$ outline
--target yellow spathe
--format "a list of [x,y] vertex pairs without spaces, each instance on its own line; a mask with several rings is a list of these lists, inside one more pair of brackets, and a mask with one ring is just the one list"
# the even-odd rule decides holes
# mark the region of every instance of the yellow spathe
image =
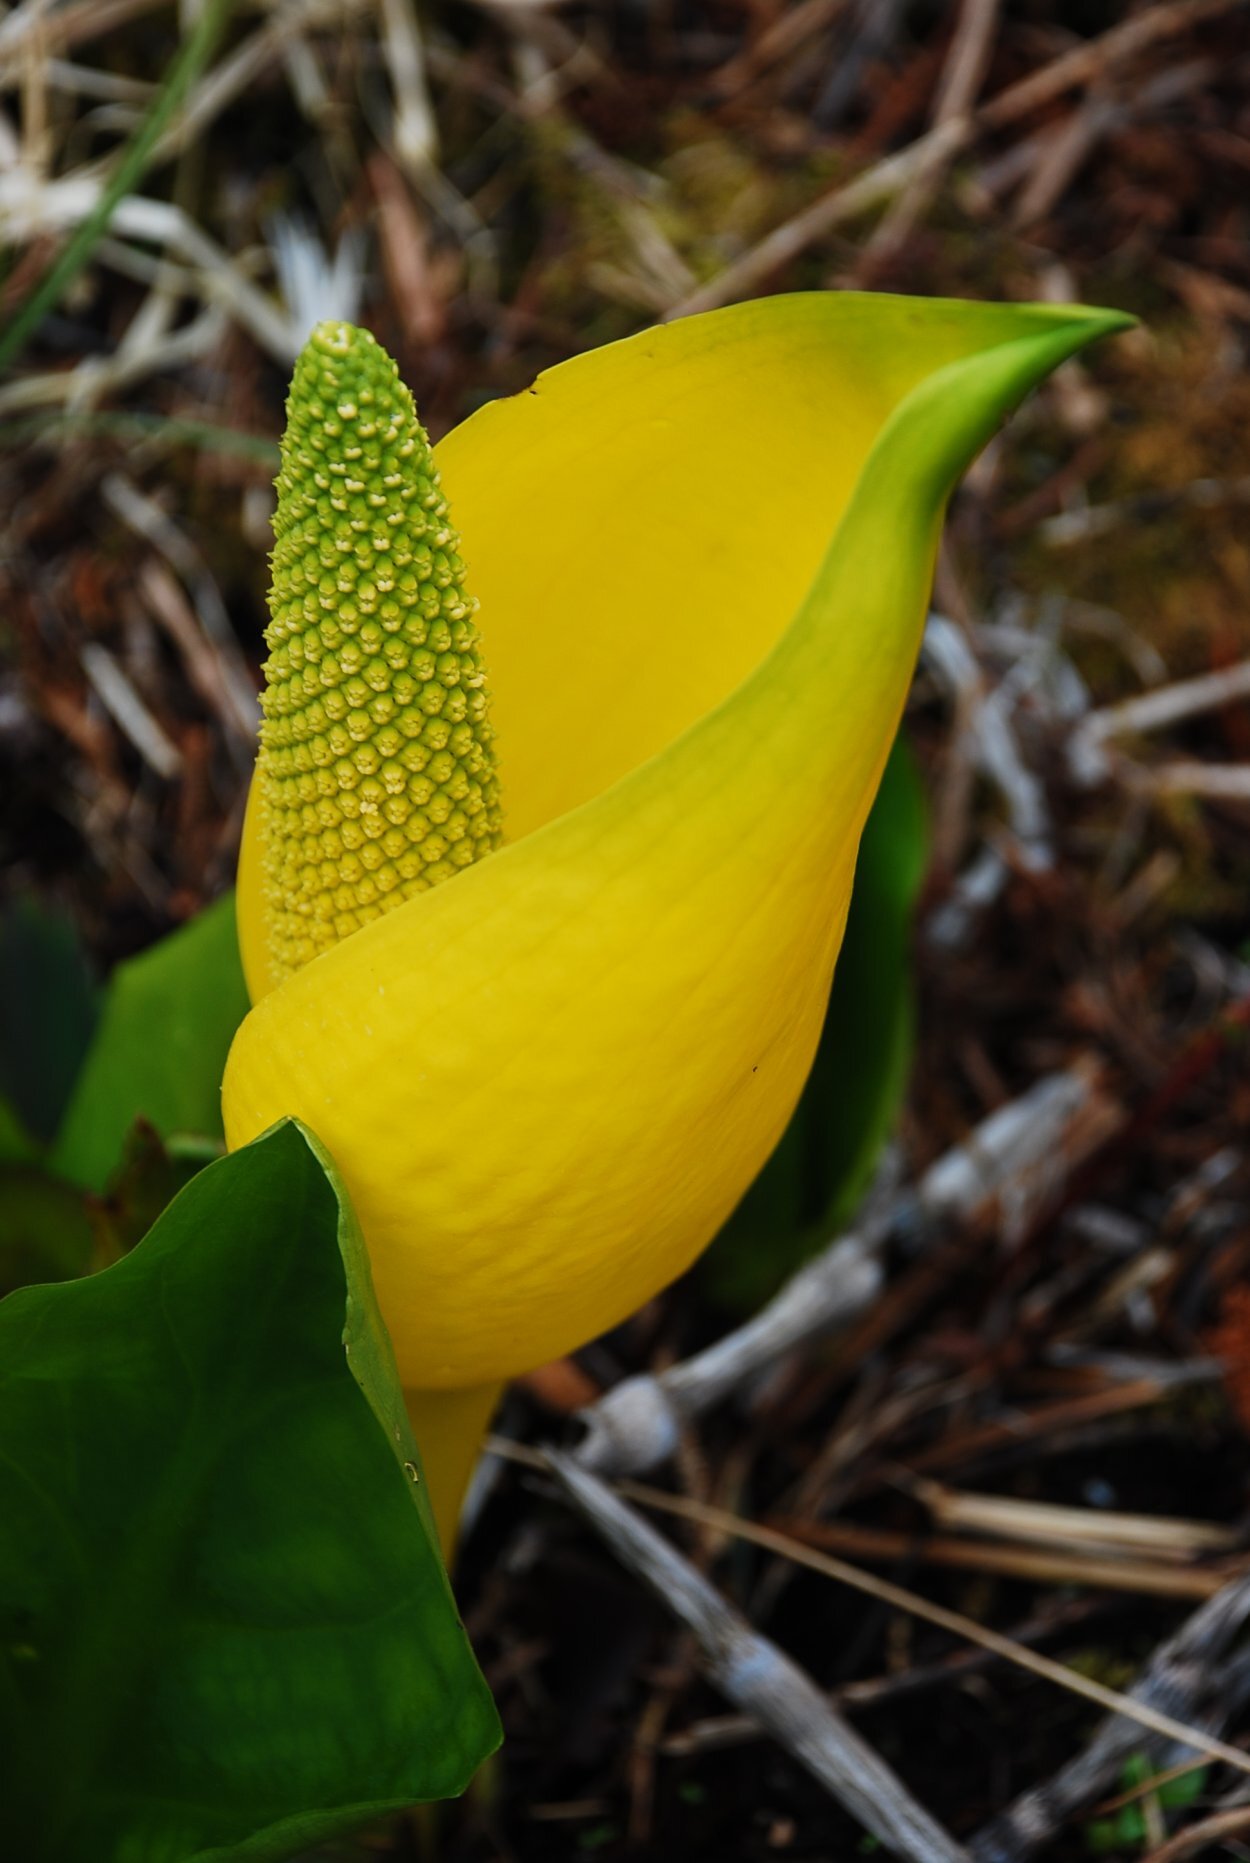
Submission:
[[226,1131],[233,1147],[295,1113],[327,1144],[355,1201],[405,1385],[446,1392],[488,1385],[563,1353],[619,1320],[690,1264],[740,1197],[780,1135],[811,1064],[848,903],[858,840],[906,695],[924,616],[942,513],[952,485],[1004,415],[1058,361],[1129,320],[1111,312],[826,294],[771,299],[684,321],[579,358],[545,374],[528,393],[486,407],[443,442],[435,454],[474,594],[496,725],[505,848],[344,940],[271,989],[257,860],[257,808],[250,810],[240,876],[240,935],[255,1007],[237,1036],[224,1081]]

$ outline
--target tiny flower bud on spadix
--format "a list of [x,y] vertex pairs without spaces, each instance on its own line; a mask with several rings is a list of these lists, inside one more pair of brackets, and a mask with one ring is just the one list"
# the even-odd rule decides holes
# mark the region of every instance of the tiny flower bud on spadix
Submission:
[[368,332],[340,322],[315,328],[293,374],[279,476],[259,768],[263,805],[263,890],[268,912],[270,965],[276,981],[395,906],[447,878],[499,844],[500,815],[485,678],[464,570],[427,436],[394,363]]

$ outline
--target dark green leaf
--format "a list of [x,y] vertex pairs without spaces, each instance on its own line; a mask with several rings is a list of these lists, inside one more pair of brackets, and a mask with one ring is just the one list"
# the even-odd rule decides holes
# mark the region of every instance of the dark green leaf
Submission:
[[84,1273],[91,1261],[93,1233],[82,1193],[50,1175],[36,1163],[0,1163],[0,1296],[33,1282],[61,1281]]
[[143,1238],[169,1203],[218,1152],[205,1156],[206,1140],[189,1158],[174,1152],[147,1122],[138,1120],[125,1137],[121,1158],[103,1194],[88,1194],[86,1199],[94,1235],[93,1266],[97,1269],[111,1264],[128,1252]]
[[11,900],[0,913],[0,1093],[9,1103],[9,1110],[32,1137],[48,1143],[53,1138],[92,1035],[97,1013],[97,994],[84,951],[70,918],[28,896]]
[[1167,1809],[1182,1809],[1193,1805],[1203,1794],[1207,1787],[1209,1767],[1194,1767],[1175,1778],[1161,1783],[1157,1792],[1160,1804]]
[[33,1163],[39,1160],[43,1154],[43,1149],[32,1137],[10,1102],[0,1097],[0,1161],[6,1164],[17,1163]]
[[807,1087],[775,1153],[707,1255],[703,1273],[712,1296],[736,1310],[755,1310],[853,1212],[864,1192],[899,1113],[906,1088],[913,1041],[910,942],[913,913],[927,858],[927,821],[922,786],[903,739],[895,745],[863,836],[850,910],[821,1041]]
[[100,1024],[79,1078],[53,1153],[54,1166],[71,1181],[101,1190],[121,1158],[124,1141],[136,1118],[146,1119],[163,1138],[180,1132],[221,1137],[220,1080],[230,1042],[249,1005],[237,950],[233,896],[224,897],[187,925],[117,969],[110,980]]
[[906,1089],[914,1039],[911,946],[912,921],[928,855],[928,823],[923,787],[905,740],[897,741],[863,837],[852,900],[828,1014],[813,1073],[813,1094],[819,1106],[818,1142],[825,1174],[823,1220],[831,1226],[846,1221],[859,1203],[900,1110]]
[[288,1123],[199,1174],[132,1253],[94,1278],[12,1294],[0,1314],[0,1854],[30,1863],[254,1863],[283,1856],[411,1802],[459,1792],[497,1739],[496,1715],[457,1618],[438,1553],[387,1338],[376,1309],[360,1235],[324,1154],[304,1129]]

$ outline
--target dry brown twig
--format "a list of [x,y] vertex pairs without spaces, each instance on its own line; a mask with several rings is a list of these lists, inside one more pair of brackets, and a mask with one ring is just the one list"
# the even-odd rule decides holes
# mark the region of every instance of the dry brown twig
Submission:
[[1199,478],[1168,492],[1077,505],[1042,521],[1036,528],[1035,537],[1052,547],[1062,549],[1106,536],[1167,510],[1190,508],[1209,511],[1230,504],[1250,503],[1250,476],[1223,478]]
[[911,1489],[940,1526],[981,1536],[1000,1537],[1069,1549],[1078,1544],[1106,1553],[1147,1552],[1159,1558],[1186,1560],[1204,1552],[1231,1552],[1240,1538],[1231,1528],[1207,1522],[1077,1507],[956,1490],[927,1478],[914,1481]]
[[797,4],[781,10],[755,39],[714,73],[709,89],[718,97],[739,98],[773,64],[790,55],[807,40],[828,27],[846,7],[848,0],[798,0]]
[[[675,1517],[710,1526],[848,1586],[979,1647],[1024,1670],[1127,1718],[1141,1729],[1225,1762],[1242,1773],[1250,1773],[1250,1756],[1178,1720],[1173,1712],[1135,1694],[1127,1696],[1100,1684],[1072,1668],[1020,1647],[1011,1639],[883,1579],[802,1544],[791,1536],[703,1503],[627,1481],[618,1484],[621,1495]],[[1211,1641],[1210,1624],[1218,1624],[1228,1636],[1250,1612],[1250,1577],[1241,1576],[1223,1587],[1202,1609],[1210,1614],[1201,1635]],[[1203,1618],[1201,1610],[1190,1622],[1191,1626]]]
[[1213,18],[1246,5],[1249,0],[1172,0],[1130,17],[1094,40],[1070,50],[977,108],[938,122],[906,148],[886,157],[849,183],[835,187],[780,226],[667,312],[670,318],[710,309],[750,295],[807,249],[841,225],[894,199],[906,188],[923,185],[931,175],[937,175],[984,131],[1006,128],[1066,92],[1088,84],[1149,47],[1178,36]]
[[1100,743],[1109,737],[1156,730],[1242,699],[1250,699],[1250,661],[1242,661],[1218,671],[1156,689],[1143,695],[1091,713],[1085,722],[1081,735],[1088,741]]
[[770,1641],[756,1632],[678,1552],[598,1479],[560,1451],[550,1450],[540,1459],[577,1511],[608,1541],[615,1555],[697,1638],[707,1676],[728,1698],[758,1721],[890,1851],[919,1863],[968,1863],[968,1855],[915,1800],[884,1762],[829,1706],[811,1679]]
[[[841,1524],[780,1519],[773,1523],[798,1540],[869,1563],[906,1560],[929,1566],[1002,1575],[1055,1586],[1079,1585],[1125,1594],[1199,1600],[1214,1596],[1229,1579],[1229,1570],[1109,1556],[1105,1548],[1095,1547],[1086,1555],[936,1535],[930,1536]],[[1095,1510],[1082,1510],[1093,1517],[1092,1524],[1097,1525]]]
[[21,62],[35,41],[43,54],[66,51],[79,44],[100,38],[118,26],[163,4],[163,0],[79,0],[55,10],[49,9],[43,0],[24,0],[24,4],[15,7],[0,25],[0,75]]
[[[709,1679],[801,1762],[884,1844],[915,1861],[973,1856],[980,1863],[1021,1863],[1067,1816],[1102,1788],[1131,1750],[1160,1738],[1250,1774],[1250,1756],[1177,1717],[1210,1693],[1209,1665],[1250,1615],[1250,1577],[1238,1578],[1205,1603],[1159,1651],[1139,1684],[1127,1696],[911,1592],[719,1508],[628,1481],[610,1487],[561,1450],[539,1449],[493,1437],[487,1439],[488,1452],[555,1477],[565,1496],[607,1542],[616,1556],[696,1635]],[[970,1854],[953,1844],[881,1762],[833,1713],[809,1677],[747,1623],[688,1562],[626,1504],[628,1500],[749,1542],[922,1619],[1110,1710],[1111,1716],[1085,1753],[1048,1786],[1030,1794],[979,1838]]]
[[1035,773],[1029,769],[1013,727],[1012,714],[1017,694],[1011,671],[992,684],[961,628],[945,616],[934,612],[928,617],[922,647],[923,662],[953,694],[959,716],[959,737],[975,771],[992,783],[1001,797],[1023,865],[1036,869],[1048,868],[1053,862],[1051,825],[1044,787]]
[[1250,697],[1250,662],[1244,661],[1216,672],[1157,688],[1138,697],[1089,713],[1076,728],[1068,743],[1068,762],[1076,779],[1087,785],[1114,778],[1126,789],[1149,795],[1179,794],[1219,801],[1250,803],[1250,765],[1207,762],[1179,757],[1160,763],[1146,764],[1107,748],[1115,738],[1165,729],[1173,724]]
[[[963,0],[935,98],[932,120],[935,127],[963,119],[971,109],[988,69],[999,24],[1001,0]],[[916,176],[891,205],[865,245],[856,267],[857,276],[864,276],[899,251],[937,193],[945,163],[928,168]]]
[[391,82],[394,106],[391,140],[395,160],[408,176],[418,179],[436,165],[439,145],[438,129],[428,85],[424,38],[412,0],[381,0],[382,43]]
[[[829,1692],[829,1701],[838,1709],[849,1711],[933,1690],[963,1676],[980,1674],[996,1665],[998,1658],[973,1646],[948,1652],[935,1659],[841,1684]],[[720,1750],[766,1738],[763,1729],[746,1714],[705,1715],[673,1732],[664,1739],[661,1750],[670,1757],[686,1757],[707,1750]],[[1026,1648],[1089,1621],[1101,1608],[1098,1601],[1087,1599],[1054,1604],[1012,1628],[1011,1640]]]
[[102,498],[134,534],[153,546],[186,587],[195,611],[188,629],[164,587],[148,583],[154,610],[180,648],[196,683],[222,719],[229,741],[245,769],[250,769],[259,719],[259,709],[251,676],[219,589],[200,552],[164,509],[119,472],[110,472],[101,483]]
[[[116,205],[109,226],[114,237],[152,243],[179,257],[194,271],[205,308],[203,314],[224,310],[248,330],[260,347],[286,366],[298,351],[299,341],[292,322],[247,275],[246,270],[176,204],[131,194]],[[78,225],[96,209],[103,185],[96,175],[71,175],[46,183],[26,170],[0,172],[0,234],[8,244],[24,245],[46,234],[60,234]],[[91,359],[66,372],[14,379],[0,391],[0,405],[5,411],[35,405],[86,399],[86,384],[96,393],[119,386],[106,358]],[[142,358],[132,358],[128,380],[141,373]],[[147,363],[147,368],[172,366],[168,355]],[[185,331],[169,342],[184,340]]]
[[1221,1844],[1250,1832],[1250,1808],[1242,1806],[1215,1813],[1182,1831],[1162,1846],[1151,1851],[1142,1863],[1183,1863],[1183,1859],[1200,1855],[1216,1844]]
[[119,729],[155,774],[165,781],[171,781],[182,772],[182,758],[178,749],[144,703],[113,655],[99,642],[89,641],[80,646],[79,657],[83,670],[100,701]]
[[1135,786],[1160,794],[1180,794],[1209,799],[1245,803],[1250,802],[1250,764],[1211,764],[1194,760],[1179,759],[1131,774]]
[[288,4],[278,6],[259,28],[206,73],[173,123],[158,143],[153,156],[154,165],[169,160],[202,137],[211,124],[270,69],[284,58],[293,43],[307,33],[337,27],[344,31],[354,17],[364,12],[369,0],[288,0]]
[[[1102,1723],[1086,1749],[1045,1785],[1031,1789],[980,1833],[971,1847],[977,1863],[1026,1863],[1074,1813],[1087,1805],[1115,1781],[1125,1760],[1144,1745],[1157,1750],[1158,1741],[1143,1738],[1141,1724],[1117,1714]],[[1218,1725],[1229,1708],[1220,1701],[1222,1676],[1215,1665],[1250,1617],[1250,1578],[1241,1577],[1204,1604],[1155,1653],[1129,1694],[1136,1705],[1165,1703],[1169,1713],[1193,1715],[1204,1710]],[[1250,1762],[1241,1754],[1238,1770],[1250,1770]]]

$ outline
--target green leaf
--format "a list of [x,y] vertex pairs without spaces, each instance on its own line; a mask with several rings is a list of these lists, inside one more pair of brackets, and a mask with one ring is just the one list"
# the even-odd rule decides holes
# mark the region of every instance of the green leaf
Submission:
[[0,1296],[32,1282],[61,1281],[85,1273],[92,1256],[93,1231],[82,1194],[33,1163],[0,1162]]
[[754,1310],[853,1213],[868,1185],[904,1101],[913,1045],[911,924],[929,850],[923,787],[904,739],[895,744],[862,839],[851,905],[824,1028],[808,1084],[777,1150],[706,1256],[703,1271],[712,1296],[735,1311]]
[[32,1137],[11,1103],[6,1099],[0,1098],[0,1164],[36,1163],[43,1154],[42,1148]]
[[199,1141],[199,1149],[187,1157],[165,1142],[146,1121],[137,1121],[124,1138],[122,1155],[104,1193],[76,1193],[87,1205],[94,1235],[93,1266],[98,1269],[112,1264],[136,1245],[195,1174],[220,1153],[218,1146],[206,1154],[207,1141]]
[[92,1035],[97,1015],[97,991],[74,924],[65,914],[45,906],[29,895],[11,899],[0,913],[0,1095],[7,1101],[5,1129],[24,1130],[37,1140],[48,1142],[53,1138]]
[[162,1137],[185,1133],[221,1138],[220,1081],[229,1045],[249,1005],[237,948],[233,895],[229,895],[144,953],[118,966],[110,981],[99,1027],[80,1075],[53,1152],[54,1167],[70,1180],[90,1189],[102,1189],[120,1160],[127,1133],[137,1118],[146,1119]]
[[306,1130],[288,1122],[200,1173],[126,1258],[92,1278],[14,1293],[0,1311],[0,1855],[32,1863],[234,1863],[279,1858],[413,1802],[459,1792],[498,1739],[497,1719],[451,1600],[359,1231],[327,1157]]
[[[1142,1849],[1148,1841],[1149,1830],[1141,1799],[1137,1799],[1119,1809],[1114,1818],[1093,1820],[1085,1825],[1086,1844],[1091,1853],[1102,1856],[1114,1851]],[[1190,1807],[1206,1788],[1210,1768],[1199,1765],[1184,1772],[1174,1779],[1163,1778],[1154,1795],[1160,1810],[1177,1810]],[[1128,1756],[1121,1769],[1119,1784],[1124,1791],[1134,1791],[1160,1775],[1160,1770],[1143,1751]]]
[[820,1145],[826,1179],[823,1219],[831,1228],[848,1220],[864,1194],[903,1104],[914,1043],[911,943],[913,917],[928,858],[928,818],[922,783],[905,741],[896,742],[863,837],[852,901],[829,1009],[813,1073],[813,1094],[819,1105]]
[[1207,1789],[1209,1767],[1195,1767],[1160,1785],[1157,1792],[1159,1803],[1166,1809],[1170,1810],[1187,1808],[1195,1803]]

